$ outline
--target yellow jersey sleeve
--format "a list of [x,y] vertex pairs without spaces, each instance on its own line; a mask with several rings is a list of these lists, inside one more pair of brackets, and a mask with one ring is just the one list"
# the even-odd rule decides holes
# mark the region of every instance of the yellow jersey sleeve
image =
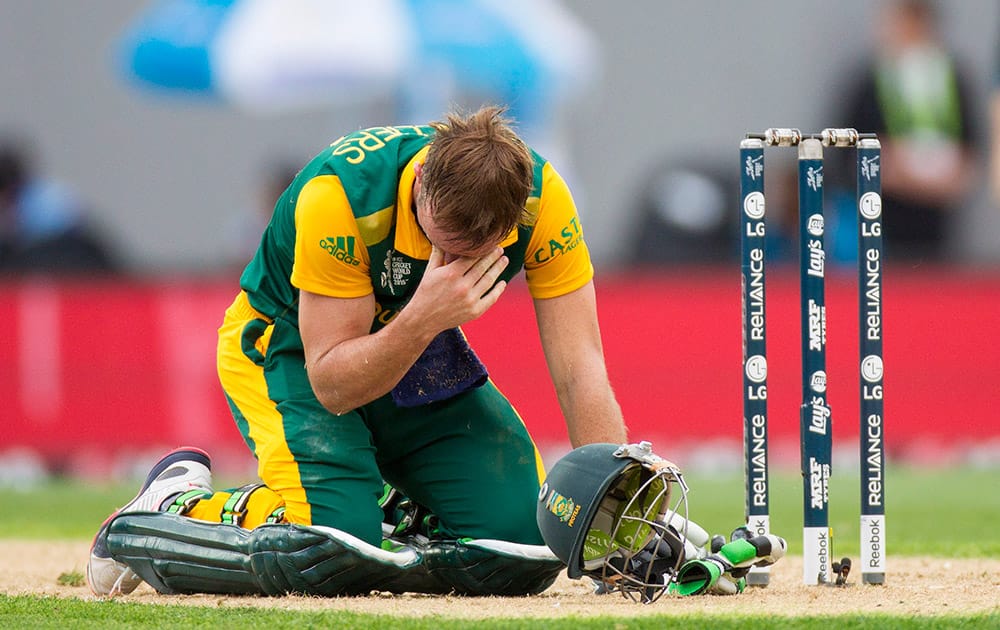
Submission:
[[295,220],[296,232],[291,280],[292,285],[300,289],[326,296],[346,298],[361,297],[372,293],[373,289],[369,273],[370,260],[355,218],[339,178],[333,175],[322,175],[312,179],[303,186],[296,201]]
[[569,293],[583,286],[593,278],[594,271],[576,208],[567,184],[550,163],[546,163],[543,168],[541,193],[535,226],[525,256],[525,271],[530,293],[533,298],[552,298]]

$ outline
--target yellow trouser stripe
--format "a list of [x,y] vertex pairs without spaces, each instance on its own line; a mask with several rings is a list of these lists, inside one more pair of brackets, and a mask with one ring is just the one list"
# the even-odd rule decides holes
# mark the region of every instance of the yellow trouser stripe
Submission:
[[[248,437],[253,441],[258,462],[258,474],[267,487],[279,494],[285,502],[286,510],[285,517],[290,523],[311,524],[311,510],[301,480],[298,467],[285,439],[282,417],[275,403],[267,397],[268,388],[262,368],[247,357],[241,349],[241,335],[246,324],[255,319],[267,319],[250,306],[245,293],[241,292],[226,312],[224,321],[219,330],[218,359],[218,371],[222,387],[248,423]],[[265,356],[273,328],[270,324],[256,343],[256,349]]]

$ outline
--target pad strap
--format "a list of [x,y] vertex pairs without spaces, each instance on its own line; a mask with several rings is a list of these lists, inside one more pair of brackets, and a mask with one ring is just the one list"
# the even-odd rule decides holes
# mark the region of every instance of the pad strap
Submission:
[[212,492],[202,489],[192,489],[177,495],[164,511],[173,514],[183,515],[188,513],[196,503],[203,499],[212,496]]
[[264,487],[264,484],[258,483],[253,484],[248,484],[234,490],[224,505],[220,513],[220,522],[225,524],[242,525],[247,513],[247,507],[252,493],[260,488]]

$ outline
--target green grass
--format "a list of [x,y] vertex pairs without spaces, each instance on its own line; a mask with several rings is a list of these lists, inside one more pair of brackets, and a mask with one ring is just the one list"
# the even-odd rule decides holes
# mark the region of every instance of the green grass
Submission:
[[302,611],[236,607],[218,608],[143,604],[114,601],[89,602],[80,600],[22,596],[10,597],[0,595],[0,620],[5,628],[58,628],[62,630],[76,628],[209,628],[232,627],[248,630],[259,628],[268,630],[322,628],[336,628],[343,630],[404,627],[417,630],[447,630],[464,628],[491,629],[543,628],[553,630],[613,629],[617,630],[662,629],[667,627],[696,628],[709,626],[715,630],[742,630],[758,627],[780,630],[834,627],[840,630],[859,628],[902,629],[911,630],[929,628],[995,628],[1000,621],[1000,615],[991,614],[939,616],[841,615],[797,617],[753,615],[723,617],[713,616],[708,624],[701,615],[643,615],[639,617],[571,617],[520,619],[463,620],[432,616],[410,618],[402,622],[399,617],[363,614],[341,611]]
[[[1000,511],[1000,493],[995,491],[997,470],[951,469],[937,470],[894,468],[889,470],[886,482],[888,554],[957,557],[1000,557],[1000,535],[996,521]],[[111,510],[133,498],[137,485],[104,485],[58,480],[29,491],[0,489],[0,504],[7,507],[0,512],[0,538],[65,539],[89,539]],[[690,489],[689,509],[691,518],[713,533],[727,534],[743,520],[743,484],[741,476],[692,474],[687,476]],[[830,511],[836,555],[857,555],[859,547],[859,481],[857,476],[834,476],[830,490]],[[802,494],[801,477],[791,471],[771,475],[772,531],[788,540],[790,554],[801,554]]]
[[[926,555],[965,558],[1000,557],[1000,531],[995,523],[1000,510],[1000,494],[994,490],[999,477],[996,469],[934,469],[890,468],[885,479],[887,552],[891,555]],[[689,475],[691,518],[713,533],[727,534],[743,521],[743,483],[741,477]],[[830,524],[832,529],[835,555],[857,556],[859,549],[860,478],[844,474],[831,478],[830,495]],[[783,472],[771,476],[771,529],[788,540],[790,554],[797,555],[802,553],[802,478],[797,473]]]
[[24,489],[0,488],[0,501],[4,505],[17,507],[0,514],[0,538],[59,539],[90,539],[103,521],[116,507],[127,502],[134,496],[138,486],[91,484],[69,480],[60,480]]

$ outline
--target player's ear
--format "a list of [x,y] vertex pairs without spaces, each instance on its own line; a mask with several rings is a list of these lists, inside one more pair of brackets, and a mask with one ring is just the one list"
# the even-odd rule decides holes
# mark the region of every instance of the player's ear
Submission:
[[417,162],[413,164],[414,176],[415,174],[412,193],[413,193],[414,202],[419,198],[422,187],[422,170],[423,166],[421,162]]

